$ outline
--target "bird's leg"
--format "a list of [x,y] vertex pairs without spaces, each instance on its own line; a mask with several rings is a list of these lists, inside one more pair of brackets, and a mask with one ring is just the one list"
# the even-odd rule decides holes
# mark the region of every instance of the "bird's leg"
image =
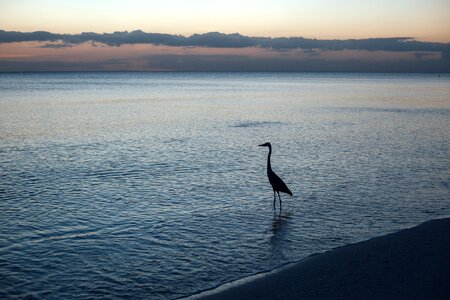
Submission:
[[282,203],[280,195],[279,191],[278,193],[277,191],[280,203],[280,212],[281,214],[282,207]]
[[276,194],[274,189],[274,199],[273,206],[275,211],[276,207],[276,205],[275,207],[276,201]]

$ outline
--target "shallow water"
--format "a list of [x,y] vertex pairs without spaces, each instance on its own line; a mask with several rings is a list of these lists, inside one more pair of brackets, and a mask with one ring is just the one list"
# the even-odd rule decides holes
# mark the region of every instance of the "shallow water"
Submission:
[[[329,249],[414,225],[426,220],[450,215],[450,77],[433,75],[254,73],[34,73],[30,74],[0,74],[0,298],[32,296],[47,299],[122,298],[171,299],[187,295]],[[257,145],[269,141],[273,144],[272,167],[287,183],[295,196],[282,195],[284,209],[280,215],[272,210],[273,195],[265,173],[267,149]]]

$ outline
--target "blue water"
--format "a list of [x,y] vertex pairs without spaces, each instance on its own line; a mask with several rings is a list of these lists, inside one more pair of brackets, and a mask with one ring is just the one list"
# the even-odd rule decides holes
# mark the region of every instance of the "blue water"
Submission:
[[[0,298],[87,299],[103,298],[172,299],[188,295],[252,274],[268,270],[315,253],[415,225],[426,220],[450,215],[450,77],[438,75],[257,73],[33,73],[29,74],[0,74]],[[265,173],[268,149],[256,146],[269,140],[273,145],[272,166],[294,193],[293,198],[282,194],[283,208],[281,214],[272,209],[273,195]]]

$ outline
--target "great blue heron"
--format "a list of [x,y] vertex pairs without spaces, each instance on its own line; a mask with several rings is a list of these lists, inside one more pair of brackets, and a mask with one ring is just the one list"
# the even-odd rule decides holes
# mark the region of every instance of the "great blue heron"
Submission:
[[290,195],[290,196],[294,195],[292,193],[287,186],[283,181],[276,173],[272,171],[270,159],[271,157],[272,149],[271,145],[268,141],[267,143],[259,145],[260,146],[269,147],[269,152],[267,162],[267,174],[268,178],[273,190],[274,194],[274,201],[273,205],[275,210],[276,198],[276,193],[278,193],[278,195],[280,203],[280,210],[281,212],[282,204],[280,195],[280,191]]

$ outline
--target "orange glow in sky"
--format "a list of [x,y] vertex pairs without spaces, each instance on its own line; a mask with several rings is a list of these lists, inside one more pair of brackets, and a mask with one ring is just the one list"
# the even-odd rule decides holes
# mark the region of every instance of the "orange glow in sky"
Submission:
[[[225,1],[197,0],[186,1],[180,0],[157,1],[153,0],[76,0],[0,0],[0,28],[2,35],[0,42],[0,71],[58,71],[135,70],[144,71],[185,70],[258,71],[285,70],[365,71],[449,72],[450,68],[450,56],[446,42],[450,44],[450,0],[302,0],[229,0]],[[335,41],[323,41],[326,45],[310,47],[287,47],[270,44],[221,44],[216,42],[234,40],[237,35],[204,35],[202,41],[208,40],[209,44],[195,43],[169,43],[158,40],[136,40],[124,43],[120,41],[122,33],[113,34],[116,40],[105,45],[102,33],[133,31],[139,29],[147,33],[161,33],[173,35],[171,41],[183,39],[175,35],[189,36],[198,33],[218,32],[227,34],[240,33],[239,41],[253,40],[264,41],[268,39],[252,37],[304,37],[308,39],[328,40],[339,39],[343,46],[335,47]],[[408,37],[420,42],[407,42],[397,38],[392,47],[382,45],[386,42],[371,38],[386,38]],[[29,39],[26,32],[49,31],[54,38],[49,37]],[[94,32],[101,38],[76,40],[81,32]],[[54,33],[71,34],[73,39],[56,40]],[[357,45],[347,39],[369,39]]]
[[342,39],[353,38],[386,37],[408,36],[424,41],[450,42],[450,0],[380,0],[376,1],[364,0],[307,0],[303,1],[293,0],[252,0],[240,1],[236,0],[220,1],[194,0],[189,1],[175,0],[160,1],[144,0],[119,1],[115,0],[80,0],[76,1],[58,0],[1,0],[0,5],[0,29],[12,31],[33,31],[42,30],[59,33],[108,32],[140,29],[147,32],[153,32],[188,35],[213,31],[228,33],[239,33],[250,36],[300,36],[323,39],[336,38]]

